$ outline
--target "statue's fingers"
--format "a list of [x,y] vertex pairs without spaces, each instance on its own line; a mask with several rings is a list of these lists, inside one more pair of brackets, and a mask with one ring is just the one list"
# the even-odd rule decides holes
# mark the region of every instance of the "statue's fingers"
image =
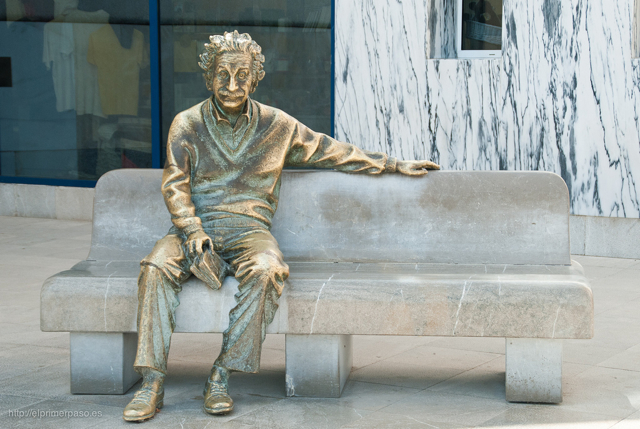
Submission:
[[206,246],[203,246],[203,251],[206,250],[205,247],[212,251],[213,253],[213,244],[211,238],[207,237],[206,242],[205,241]]
[[415,169],[411,169],[408,174],[412,176],[421,176],[429,174],[427,170],[420,167],[419,167]]
[[441,167],[437,164],[433,162],[429,161],[424,161],[423,166],[423,168],[435,170],[439,170],[440,168]]

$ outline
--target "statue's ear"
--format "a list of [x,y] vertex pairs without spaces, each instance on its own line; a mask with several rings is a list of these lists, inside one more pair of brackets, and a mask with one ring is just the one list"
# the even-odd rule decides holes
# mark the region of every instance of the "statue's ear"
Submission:
[[264,70],[260,70],[256,75],[252,84],[251,93],[255,92],[256,89],[260,80],[261,80],[264,78],[265,74]]

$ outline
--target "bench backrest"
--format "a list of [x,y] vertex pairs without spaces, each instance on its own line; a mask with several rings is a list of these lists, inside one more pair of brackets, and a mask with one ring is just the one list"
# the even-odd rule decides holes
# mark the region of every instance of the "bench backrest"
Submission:
[[[279,207],[274,219],[272,231],[288,261],[327,261],[488,264],[539,264],[562,265],[570,264],[569,232],[569,200],[567,186],[557,174],[542,172],[438,171],[418,178],[396,175],[369,176],[317,170],[291,170],[283,173]],[[172,224],[160,191],[162,170],[127,169],[108,172],[96,184],[92,244],[89,259],[116,260],[141,259],[150,252],[155,242],[166,234]]]

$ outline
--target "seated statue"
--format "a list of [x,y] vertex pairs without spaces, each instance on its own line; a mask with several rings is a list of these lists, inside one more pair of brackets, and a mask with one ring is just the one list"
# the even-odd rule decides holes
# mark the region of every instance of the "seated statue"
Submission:
[[255,373],[259,371],[261,350],[267,326],[273,320],[289,271],[276,241],[270,232],[271,222],[278,204],[281,176],[284,167],[324,168],[353,173],[376,174],[397,172],[408,175],[425,175],[428,169],[439,169],[438,165],[429,161],[401,161],[382,153],[368,152],[313,131],[284,112],[257,102],[249,97],[264,76],[262,48],[248,35],[235,32],[212,36],[200,58],[207,86],[213,96],[177,115],[170,128],[161,189],[173,223],[167,235],[156,243],[150,254],[142,260],[138,284],[138,343],[134,369],[143,376],[142,385],[124,411],[123,418],[128,421],[141,421],[153,417],[157,409],[163,406],[165,376],[171,336],[175,326],[175,313],[182,284],[193,274],[215,289],[219,288],[226,274],[234,275],[239,282],[235,308],[230,311],[228,328],[223,334],[223,345],[204,387],[204,411],[213,415],[232,412],[234,404],[228,393],[229,374],[237,371]]

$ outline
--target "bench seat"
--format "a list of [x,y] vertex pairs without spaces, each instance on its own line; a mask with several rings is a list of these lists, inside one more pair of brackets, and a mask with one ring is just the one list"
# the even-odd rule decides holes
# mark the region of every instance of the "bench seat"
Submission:
[[[279,303],[284,312],[279,309],[267,332],[282,334],[450,336],[470,337],[591,338],[593,334],[592,293],[584,279],[582,267],[575,261],[568,266],[333,263],[290,263],[291,274]],[[41,325],[43,331],[80,332],[136,332],[138,262],[133,261],[85,261],[48,279],[42,290]],[[180,304],[176,314],[176,332],[203,332],[221,333],[227,328],[229,311],[235,304],[234,295],[237,290],[237,281],[229,276],[220,291],[213,291],[193,276],[184,286],[179,296]]]

